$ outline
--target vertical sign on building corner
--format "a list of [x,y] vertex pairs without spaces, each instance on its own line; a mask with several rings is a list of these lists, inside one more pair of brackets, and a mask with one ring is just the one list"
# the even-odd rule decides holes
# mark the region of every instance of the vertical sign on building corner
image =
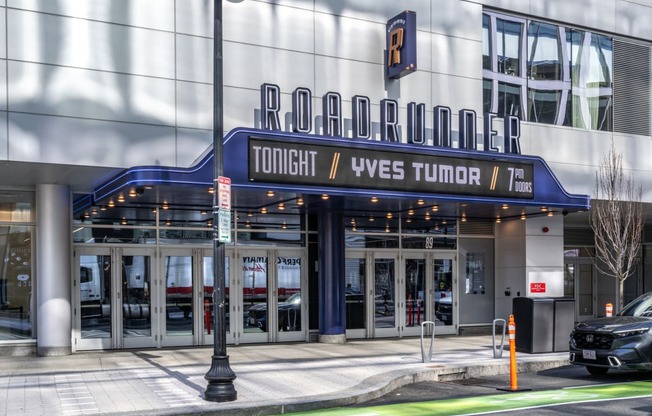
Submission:
[[416,12],[407,10],[388,20],[386,27],[386,74],[389,79],[397,79],[417,71],[416,18]]
[[218,195],[218,240],[224,243],[231,243],[231,179],[227,177],[219,176],[217,181],[218,183],[217,189]]

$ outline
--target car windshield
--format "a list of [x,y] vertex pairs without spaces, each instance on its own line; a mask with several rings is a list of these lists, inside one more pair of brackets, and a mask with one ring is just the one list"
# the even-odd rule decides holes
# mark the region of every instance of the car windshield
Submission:
[[652,293],[648,293],[636,299],[625,306],[622,311],[617,314],[620,316],[637,316],[652,317]]
[[292,295],[284,301],[287,303],[292,304],[299,304],[301,300],[300,293],[301,292],[299,292]]

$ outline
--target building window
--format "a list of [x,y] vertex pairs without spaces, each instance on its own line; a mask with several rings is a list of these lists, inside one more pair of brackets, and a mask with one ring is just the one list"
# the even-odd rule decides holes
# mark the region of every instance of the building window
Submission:
[[498,106],[497,113],[499,117],[509,116],[507,115],[522,117],[521,104],[521,87],[517,85],[513,85],[505,83],[499,82],[498,87]]
[[497,52],[498,72],[513,76],[521,76],[521,61],[522,51],[521,44],[523,23],[502,20],[504,19],[497,19]]
[[33,244],[34,226],[32,222],[34,217],[33,208],[33,194],[29,192],[5,192],[0,198],[0,249],[2,253],[3,263],[0,275],[0,341],[23,340],[33,338],[32,330],[33,318],[32,308],[33,304],[34,281],[33,268]]
[[515,115],[526,121],[569,126],[587,129],[613,131],[612,111],[613,81],[613,39],[607,36],[550,24],[487,12],[483,16],[483,111],[495,113],[500,116]]

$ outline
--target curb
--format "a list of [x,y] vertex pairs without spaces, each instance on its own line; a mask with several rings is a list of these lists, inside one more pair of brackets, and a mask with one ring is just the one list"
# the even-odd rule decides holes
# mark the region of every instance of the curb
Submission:
[[[341,391],[329,394],[301,397],[292,402],[262,405],[254,403],[236,408],[217,407],[208,409],[206,407],[189,409],[185,409],[181,412],[170,409],[158,412],[146,413],[152,415],[209,415],[232,416],[259,416],[278,415],[296,412],[303,412],[336,407],[343,407],[363,403],[378,398],[406,385],[428,381],[453,381],[480,377],[488,375],[508,374],[510,370],[508,362],[497,363],[488,361],[477,363],[473,365],[448,366],[435,364],[419,370],[397,370],[372,376],[362,381],[356,386],[346,391]],[[570,365],[569,358],[556,358],[527,361],[518,363],[518,373],[534,372]],[[357,393],[350,394],[351,390]]]

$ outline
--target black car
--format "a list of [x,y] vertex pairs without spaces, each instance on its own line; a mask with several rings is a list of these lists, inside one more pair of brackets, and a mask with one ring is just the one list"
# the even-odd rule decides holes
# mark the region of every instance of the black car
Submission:
[[622,310],[614,316],[584,321],[577,324],[571,333],[570,342],[570,362],[579,365],[584,365],[592,375],[604,375],[610,369],[645,370],[652,370],[652,291],[639,297],[625,306]]
[[[278,303],[278,327],[279,331],[295,331],[301,329],[301,297],[300,293],[295,293],[284,301]],[[264,332],[268,331],[267,322],[268,315],[267,312],[267,302],[259,303],[249,308],[247,322],[249,326],[257,327]]]

